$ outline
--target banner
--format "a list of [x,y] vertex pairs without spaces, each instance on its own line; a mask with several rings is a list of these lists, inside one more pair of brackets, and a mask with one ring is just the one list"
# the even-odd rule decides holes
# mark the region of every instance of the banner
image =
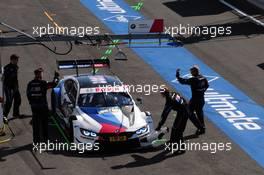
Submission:
[[128,24],[128,32],[131,33],[162,33],[164,28],[164,20],[162,19],[156,19],[152,20],[139,20],[129,21]]

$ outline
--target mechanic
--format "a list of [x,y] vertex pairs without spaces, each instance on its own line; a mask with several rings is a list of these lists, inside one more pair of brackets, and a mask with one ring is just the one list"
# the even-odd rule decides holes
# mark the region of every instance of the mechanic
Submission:
[[10,56],[10,63],[8,64],[4,67],[3,82],[3,86],[5,98],[4,111],[3,110],[4,121],[7,121],[7,118],[11,108],[13,102],[14,100],[13,109],[13,115],[15,118],[20,117],[19,106],[20,108],[21,102],[21,98],[19,90],[18,77],[18,62],[19,56],[18,56],[14,54]]
[[208,81],[207,80],[204,76],[200,74],[199,67],[196,65],[195,65],[190,68],[190,72],[192,76],[191,78],[184,78],[180,77],[180,69],[177,69],[176,72],[176,78],[178,79],[179,83],[184,84],[190,85],[192,93],[192,96],[189,102],[189,107],[191,114],[191,115],[195,115],[194,112],[195,112],[197,117],[202,125],[202,129],[198,129],[196,132],[197,135],[206,133],[205,132],[205,126],[204,119],[203,108],[205,103],[204,96],[205,91],[208,89],[209,85]]
[[166,87],[162,89],[161,90],[161,94],[166,100],[165,106],[162,113],[160,123],[159,121],[158,125],[155,130],[158,131],[159,131],[165,122],[171,110],[173,110],[177,111],[177,115],[174,121],[172,128],[170,140],[169,142],[173,143],[177,143],[179,146],[181,141],[182,144],[183,142],[183,133],[185,129],[188,118],[189,113],[188,108],[188,106],[185,99],[179,94],[175,92],[170,92],[168,88]]
[[46,95],[49,88],[51,88],[55,87],[57,83],[59,78],[59,75],[56,71],[52,82],[49,82],[42,80],[43,74],[43,68],[39,68],[34,71],[35,76],[34,80],[33,80],[28,83],[27,90],[27,97],[29,102],[31,106],[32,114],[33,139],[33,142],[36,143],[44,142],[45,144],[48,140],[48,122],[49,112],[47,99]]

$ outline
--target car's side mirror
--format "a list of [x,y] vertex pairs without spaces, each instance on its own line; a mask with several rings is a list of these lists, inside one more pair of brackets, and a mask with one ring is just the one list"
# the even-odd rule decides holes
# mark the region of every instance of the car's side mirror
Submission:
[[138,97],[137,99],[136,97],[136,101],[140,104],[143,104],[143,100],[142,97]]

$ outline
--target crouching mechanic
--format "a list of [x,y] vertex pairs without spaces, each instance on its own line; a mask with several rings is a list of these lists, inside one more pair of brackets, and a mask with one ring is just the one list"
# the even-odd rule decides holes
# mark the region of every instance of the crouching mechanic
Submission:
[[171,132],[170,142],[173,143],[177,143],[179,146],[181,142],[182,144],[183,142],[183,133],[185,129],[189,114],[188,109],[188,107],[185,99],[179,94],[175,92],[170,92],[168,88],[166,87],[163,89],[161,89],[161,94],[166,100],[165,106],[161,116],[161,119],[156,129],[156,131],[159,131],[165,122],[171,110],[173,110],[177,111],[177,115],[174,121]]
[[32,114],[33,139],[34,144],[42,142],[46,143],[48,140],[48,119],[49,115],[48,104],[46,95],[49,88],[51,88],[55,87],[59,79],[59,75],[56,71],[55,73],[53,82],[49,82],[42,80],[42,76],[43,70],[42,68],[39,68],[34,71],[35,77],[32,81],[29,82],[27,88],[27,97],[29,102],[31,106]]

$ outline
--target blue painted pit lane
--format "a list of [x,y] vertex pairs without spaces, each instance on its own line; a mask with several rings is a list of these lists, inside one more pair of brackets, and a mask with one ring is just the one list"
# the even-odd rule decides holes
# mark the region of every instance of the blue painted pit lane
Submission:
[[[210,82],[210,88],[206,94],[206,98],[205,115],[219,128],[224,132],[249,155],[263,167],[264,167],[264,108],[255,102],[249,97],[221,76],[186,49],[182,47],[167,47],[163,48],[132,48],[133,51],[142,59],[147,63],[171,85],[179,92],[189,99],[191,95],[190,90],[187,86],[181,85],[175,81],[175,72],[176,68],[181,68],[183,76],[188,76],[188,69],[194,64],[198,64],[201,69],[203,74],[207,77]],[[128,31],[128,25],[126,21],[136,19],[144,19],[144,16],[132,9],[127,3],[122,0],[80,0],[82,4],[107,26],[114,34],[126,34]]]

